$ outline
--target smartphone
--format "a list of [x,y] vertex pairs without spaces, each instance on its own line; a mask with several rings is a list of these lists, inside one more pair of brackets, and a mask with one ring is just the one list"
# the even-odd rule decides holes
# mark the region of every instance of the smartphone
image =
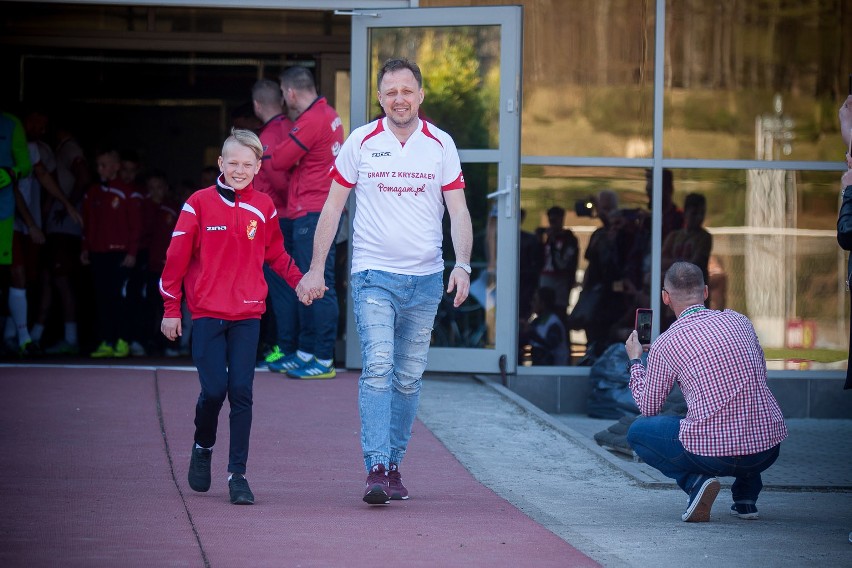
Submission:
[[637,331],[638,339],[641,344],[646,345],[651,343],[652,332],[653,310],[651,309],[639,308],[636,310],[635,321],[635,328]]

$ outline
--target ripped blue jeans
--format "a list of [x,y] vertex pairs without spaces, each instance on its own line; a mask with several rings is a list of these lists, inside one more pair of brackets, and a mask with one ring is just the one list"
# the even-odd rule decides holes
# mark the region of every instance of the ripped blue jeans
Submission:
[[374,464],[401,463],[409,441],[418,406],[422,375],[426,368],[428,352],[437,309],[443,293],[443,272],[422,276],[404,275],[375,270],[367,270],[351,274],[350,283],[355,317],[360,340],[363,369],[359,382],[359,408],[361,423],[361,439],[364,461],[368,472]]

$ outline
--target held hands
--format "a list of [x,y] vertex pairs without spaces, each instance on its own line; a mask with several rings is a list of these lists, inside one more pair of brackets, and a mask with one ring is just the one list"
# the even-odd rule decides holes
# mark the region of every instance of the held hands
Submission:
[[470,289],[470,275],[463,269],[459,267],[455,267],[451,272],[449,278],[447,292],[449,294],[455,290],[456,292],[453,304],[455,307],[459,307],[468,297]]
[[161,325],[161,331],[168,340],[173,341],[178,337],[182,335],[182,329],[181,318],[163,318]]
[[300,281],[296,287],[295,292],[299,300],[306,306],[310,306],[315,299],[319,299],[323,297],[328,288],[325,284],[323,273],[313,270],[309,270]]

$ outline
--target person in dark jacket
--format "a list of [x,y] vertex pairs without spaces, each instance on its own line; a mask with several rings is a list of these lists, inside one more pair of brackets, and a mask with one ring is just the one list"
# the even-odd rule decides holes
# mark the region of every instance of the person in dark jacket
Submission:
[[[837,239],[840,246],[847,251],[852,250],[852,94],[844,102],[839,111],[840,128],[843,140],[847,148],[847,152],[845,156],[848,170],[841,178],[841,204],[837,224]],[[844,389],[852,389],[852,328],[850,328],[849,357],[847,365],[847,372]],[[848,292],[852,279],[852,257],[850,257],[847,271],[846,288]],[[852,533],[850,533],[850,541],[852,541]]]

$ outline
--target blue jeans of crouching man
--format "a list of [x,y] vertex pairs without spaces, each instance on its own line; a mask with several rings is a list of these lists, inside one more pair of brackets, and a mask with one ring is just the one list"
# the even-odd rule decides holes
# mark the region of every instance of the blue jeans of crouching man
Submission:
[[350,283],[356,321],[360,340],[363,369],[359,382],[359,409],[361,421],[361,440],[364,459],[367,471],[377,464],[401,463],[407,448],[418,406],[422,375],[426,368],[428,351],[438,306],[443,293],[443,272],[422,276],[403,275],[374,270],[365,270],[351,275]]
[[734,503],[755,504],[762,487],[761,473],[770,467],[776,460],[779,454],[780,444],[758,453],[740,456],[703,456],[691,453],[685,449],[679,439],[679,430],[681,418],[677,416],[653,416],[638,418],[630,427],[627,437],[628,442],[634,450],[645,462],[676,482],[689,495],[696,482],[707,476],[735,477],[731,490]]

